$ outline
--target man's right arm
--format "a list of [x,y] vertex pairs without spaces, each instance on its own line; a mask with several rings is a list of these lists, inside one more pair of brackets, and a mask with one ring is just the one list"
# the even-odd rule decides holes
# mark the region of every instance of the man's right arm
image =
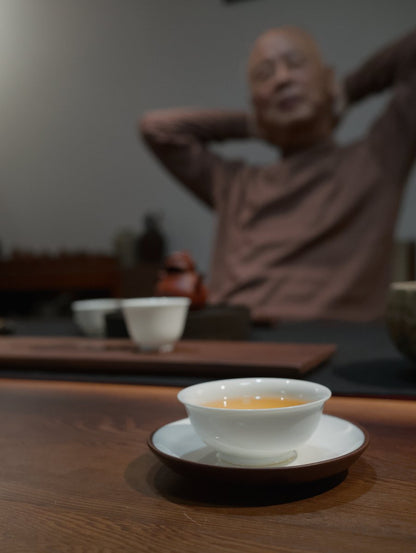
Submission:
[[168,170],[172,174],[206,204],[213,206],[213,183],[222,178],[232,168],[232,163],[224,160],[209,149],[209,142],[219,142],[230,139],[241,139],[248,138],[252,135],[249,115],[244,112],[213,110],[179,109],[157,110],[148,113],[139,121],[139,127],[142,137],[157,157]]

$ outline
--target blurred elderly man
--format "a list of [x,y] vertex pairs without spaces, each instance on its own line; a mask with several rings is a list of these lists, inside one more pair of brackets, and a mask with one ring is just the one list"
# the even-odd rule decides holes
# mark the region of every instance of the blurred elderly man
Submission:
[[[141,119],[140,128],[144,139],[165,167],[203,202],[215,209],[218,219],[209,280],[210,302],[249,306],[254,321],[329,319],[358,321],[376,319],[383,314],[390,275],[393,237],[402,192],[416,154],[416,32],[411,33],[374,55],[341,83],[336,82],[332,69],[325,64],[314,39],[303,30],[291,26],[266,31],[255,42],[248,61],[248,79],[253,109],[251,114],[221,110],[174,109],[148,113]],[[352,104],[388,88],[392,91],[390,102],[363,137],[349,145],[341,146],[334,141],[333,131],[343,111]],[[280,152],[279,161],[259,167],[240,160],[227,160],[210,150],[209,143],[248,138],[254,136],[266,141]]]

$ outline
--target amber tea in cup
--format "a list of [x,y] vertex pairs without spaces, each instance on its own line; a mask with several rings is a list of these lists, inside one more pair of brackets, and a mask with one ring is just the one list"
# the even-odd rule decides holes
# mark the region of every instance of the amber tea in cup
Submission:
[[270,409],[288,407],[301,405],[308,402],[292,397],[276,396],[243,396],[239,397],[225,398],[200,404],[206,407],[235,409]]

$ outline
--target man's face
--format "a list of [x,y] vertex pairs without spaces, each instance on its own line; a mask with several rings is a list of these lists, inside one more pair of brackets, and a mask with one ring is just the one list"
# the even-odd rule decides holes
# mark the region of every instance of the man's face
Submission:
[[270,137],[281,132],[287,132],[291,127],[299,128],[309,124],[319,124],[321,117],[328,117],[332,109],[332,72],[324,66],[314,41],[303,31],[291,28],[284,28],[266,32],[256,42],[250,57],[248,67],[248,77],[253,105],[258,125]]

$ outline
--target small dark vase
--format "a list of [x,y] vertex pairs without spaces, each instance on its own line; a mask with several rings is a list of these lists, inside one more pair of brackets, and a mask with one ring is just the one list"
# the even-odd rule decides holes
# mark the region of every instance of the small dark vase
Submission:
[[161,264],[165,254],[165,238],[159,227],[158,218],[154,215],[145,215],[144,226],[144,232],[138,237],[136,250],[137,254],[137,258],[139,262],[157,264]]

